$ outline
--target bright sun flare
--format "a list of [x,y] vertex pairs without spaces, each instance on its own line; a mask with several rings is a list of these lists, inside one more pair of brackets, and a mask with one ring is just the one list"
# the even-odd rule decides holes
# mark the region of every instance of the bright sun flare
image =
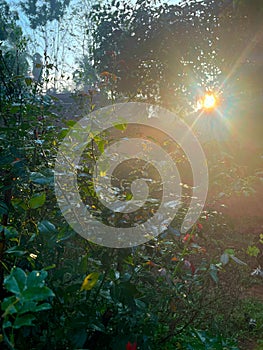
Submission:
[[206,94],[203,100],[203,108],[207,109],[211,109],[215,107],[216,105],[216,97],[212,94]]
[[206,93],[203,98],[200,99],[197,103],[197,110],[203,109],[206,110],[212,110],[217,106],[218,102],[218,100],[215,94],[211,93]]

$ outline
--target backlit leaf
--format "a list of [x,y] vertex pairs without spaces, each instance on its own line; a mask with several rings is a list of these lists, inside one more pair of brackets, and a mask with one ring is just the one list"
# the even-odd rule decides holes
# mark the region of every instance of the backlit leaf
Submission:
[[94,272],[85,277],[85,278],[83,282],[81,287],[81,291],[86,290],[90,290],[95,286],[97,282],[99,277],[99,273],[95,272]]
[[36,209],[42,207],[44,204],[46,199],[46,195],[43,191],[43,193],[34,195],[29,201],[29,207],[32,209]]

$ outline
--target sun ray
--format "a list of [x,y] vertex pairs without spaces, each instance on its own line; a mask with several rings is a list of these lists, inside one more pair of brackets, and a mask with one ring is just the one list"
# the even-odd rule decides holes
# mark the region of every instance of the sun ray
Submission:
[[221,90],[226,85],[229,80],[235,73],[238,68],[244,61],[244,60],[253,49],[258,43],[261,39],[262,35],[262,30],[259,30],[254,36],[253,38],[245,48],[234,64],[232,68],[228,74],[221,84],[219,89]]
[[191,130],[193,130],[195,126],[198,122],[204,113],[203,109],[197,116],[194,120],[190,126]]

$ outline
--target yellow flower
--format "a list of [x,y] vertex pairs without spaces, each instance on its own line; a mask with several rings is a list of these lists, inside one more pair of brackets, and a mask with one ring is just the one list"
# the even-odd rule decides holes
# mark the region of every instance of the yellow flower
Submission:
[[85,290],[90,290],[95,286],[97,282],[99,277],[99,273],[98,272],[95,272],[91,273],[87,276],[85,278],[83,282],[80,290],[82,291]]

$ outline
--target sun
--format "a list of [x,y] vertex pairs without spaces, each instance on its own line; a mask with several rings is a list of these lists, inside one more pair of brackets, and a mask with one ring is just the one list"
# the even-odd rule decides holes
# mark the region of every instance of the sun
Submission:
[[214,94],[207,94],[204,96],[203,103],[203,108],[208,109],[213,109],[217,106],[216,105],[217,100]]
[[213,93],[206,93],[197,103],[197,110],[203,109],[204,110],[211,111],[215,109],[218,103],[218,99],[216,95]]

